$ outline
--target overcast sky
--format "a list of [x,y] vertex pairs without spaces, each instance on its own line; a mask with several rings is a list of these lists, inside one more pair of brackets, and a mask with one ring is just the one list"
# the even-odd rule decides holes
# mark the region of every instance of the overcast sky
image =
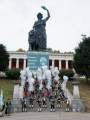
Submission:
[[46,27],[47,37],[47,46],[53,49],[60,50],[60,52],[65,52],[74,51],[75,47],[77,47],[82,38],[81,35],[82,33],[88,35],[86,36],[90,36],[90,0],[0,0],[0,43],[4,44],[6,46],[7,50],[12,50],[14,51],[18,49],[18,48],[22,48],[26,50],[28,49],[28,32],[31,30],[34,23],[37,19],[36,15],[37,15],[38,12],[42,12],[44,17],[47,15],[45,11],[40,7],[43,5],[44,5],[49,9],[51,16],[49,20],[48,19]]

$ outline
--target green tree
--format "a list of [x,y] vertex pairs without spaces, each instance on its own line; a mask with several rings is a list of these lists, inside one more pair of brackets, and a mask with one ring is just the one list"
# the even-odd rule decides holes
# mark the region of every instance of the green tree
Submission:
[[74,60],[74,66],[77,73],[81,75],[85,75],[86,77],[87,83],[88,81],[89,76],[90,78],[90,37],[83,37],[82,42],[80,42],[78,47],[75,49]]
[[4,71],[3,72],[8,68],[9,59],[9,55],[7,51],[6,52],[6,47],[2,44],[0,44],[0,71]]

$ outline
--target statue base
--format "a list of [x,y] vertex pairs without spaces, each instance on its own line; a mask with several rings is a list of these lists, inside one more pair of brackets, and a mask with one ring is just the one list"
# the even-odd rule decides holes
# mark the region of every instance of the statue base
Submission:
[[79,82],[76,80],[72,82],[73,86],[73,98],[71,103],[72,111],[75,112],[84,112],[85,110],[85,108],[82,101],[81,101],[79,93]]
[[49,53],[48,52],[40,51],[28,51],[27,56],[27,68],[28,66],[30,70],[38,70],[36,69],[43,67],[41,66],[45,66],[45,65],[49,67]]
[[77,98],[79,99],[76,99],[74,98],[71,103],[71,107],[73,112],[85,112],[85,107],[82,102],[81,99]]

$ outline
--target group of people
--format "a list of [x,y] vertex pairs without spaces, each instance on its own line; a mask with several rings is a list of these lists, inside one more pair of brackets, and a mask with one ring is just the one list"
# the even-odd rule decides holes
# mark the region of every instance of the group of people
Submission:
[[23,87],[24,89],[24,94],[23,99],[21,99],[22,108],[22,112],[28,111],[29,110],[33,110],[34,108],[38,110],[39,111],[46,110],[48,107],[51,112],[56,110],[56,108],[62,108],[63,106],[63,105],[67,107],[65,107],[66,111],[69,111],[70,109],[70,104],[68,99],[65,95],[64,90],[63,92],[62,86],[59,79],[57,81],[53,75],[51,77],[51,89],[48,89],[47,86],[48,82],[47,79],[43,80],[42,85],[42,89],[38,89],[40,88],[40,83],[37,78],[37,76],[33,84],[34,89],[32,90],[34,91],[29,91],[29,81],[27,80],[26,79]]
[[[21,82],[21,86],[24,86],[24,91],[25,90],[26,92],[28,87],[29,92],[30,91],[31,92],[32,92],[38,87],[39,90],[42,90],[43,87],[45,87],[49,90],[53,88],[52,85],[54,80],[55,81],[58,83],[59,81],[59,75],[58,77],[59,72],[57,67],[55,68],[48,69],[47,66],[43,66],[42,68],[38,68],[38,70],[33,72],[34,71],[30,71],[29,68],[25,68],[27,69],[21,71],[21,76],[20,74]],[[27,87],[25,87],[25,86],[29,86]]]

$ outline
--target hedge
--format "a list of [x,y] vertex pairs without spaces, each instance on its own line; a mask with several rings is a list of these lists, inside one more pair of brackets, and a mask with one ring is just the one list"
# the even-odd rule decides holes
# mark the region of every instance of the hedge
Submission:
[[67,70],[63,69],[59,71],[59,75],[61,78],[62,80],[64,75],[65,75],[69,77],[70,80],[74,75],[74,74],[73,70],[69,69]]
[[17,79],[15,80],[19,79],[20,75],[20,69],[9,69],[4,73],[6,73],[6,77],[9,79],[15,79],[13,80]]

